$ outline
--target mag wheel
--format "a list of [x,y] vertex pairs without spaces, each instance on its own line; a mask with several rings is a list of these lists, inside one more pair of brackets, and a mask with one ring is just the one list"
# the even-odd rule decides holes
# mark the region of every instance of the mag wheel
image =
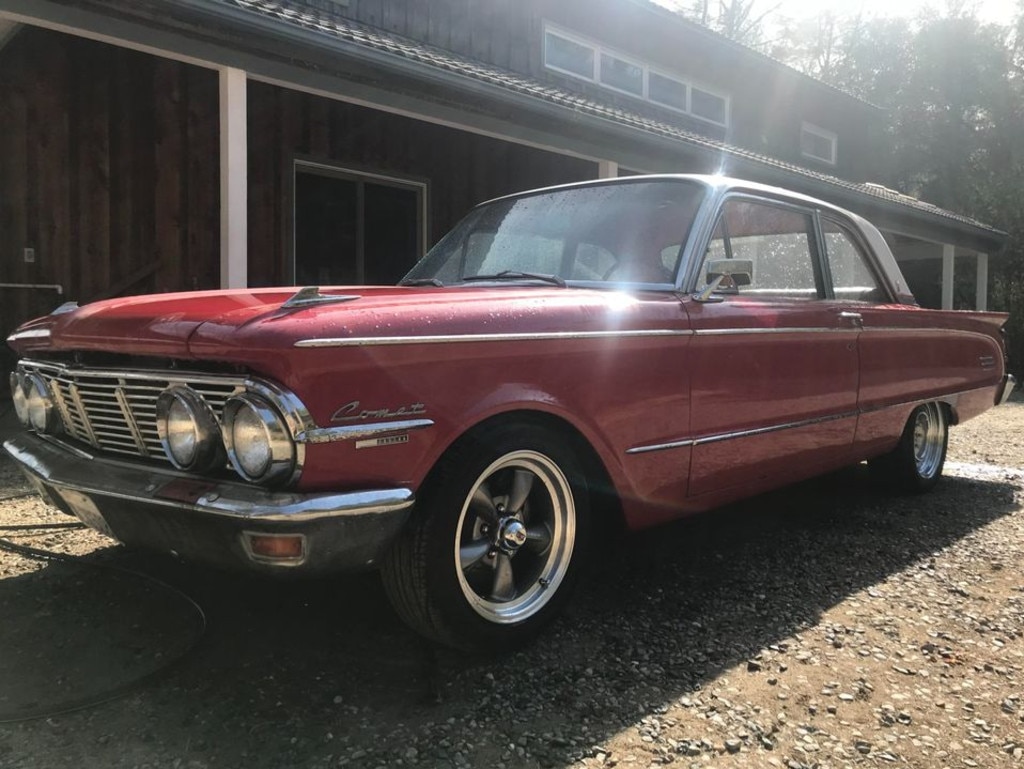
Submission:
[[919,406],[911,413],[897,446],[893,451],[870,462],[871,470],[887,484],[905,492],[922,492],[931,489],[941,476],[948,444],[948,424],[944,407],[934,402]]
[[569,445],[557,434],[538,426],[504,425],[473,436],[444,460],[421,492],[413,519],[387,560],[383,571],[386,590],[399,613],[414,629],[438,641],[466,649],[493,651],[523,643],[558,613],[577,579],[588,533],[588,493],[584,475]]

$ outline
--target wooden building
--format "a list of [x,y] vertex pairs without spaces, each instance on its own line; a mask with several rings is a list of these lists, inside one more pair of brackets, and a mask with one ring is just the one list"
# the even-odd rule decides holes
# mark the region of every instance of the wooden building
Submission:
[[[0,0],[0,332],[69,299],[81,302],[132,293],[243,286],[393,282],[476,202],[525,188],[639,172],[721,172],[800,190],[858,211],[883,228],[923,304],[986,304],[987,254],[1000,248],[1004,235],[988,226],[869,183],[877,177],[872,150],[885,128],[881,110],[641,0]],[[976,295],[960,299],[952,293],[957,259],[976,275]]]

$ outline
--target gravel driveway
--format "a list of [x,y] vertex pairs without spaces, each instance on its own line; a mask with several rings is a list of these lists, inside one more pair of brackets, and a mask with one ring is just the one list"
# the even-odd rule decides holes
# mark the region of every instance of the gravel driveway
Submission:
[[[633,538],[608,558],[561,622],[528,649],[498,660],[469,658],[426,646],[393,617],[375,576],[278,583],[206,570],[130,553],[89,532],[56,528],[0,530],[19,543],[89,557],[92,564],[34,561],[0,552],[0,722],[0,767],[161,767],[195,769],[210,767],[614,767],[998,767],[1024,764],[1024,509],[1024,402],[1015,401],[953,431],[946,477],[935,491],[923,497],[890,497],[870,486],[862,466]],[[29,496],[9,465],[0,463],[0,527],[68,522]],[[57,716],[49,713],[110,695],[117,698]]]

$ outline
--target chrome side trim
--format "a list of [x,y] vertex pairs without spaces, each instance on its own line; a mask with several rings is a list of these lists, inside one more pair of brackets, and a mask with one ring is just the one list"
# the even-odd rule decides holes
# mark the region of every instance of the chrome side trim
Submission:
[[698,336],[738,335],[753,334],[787,334],[810,333],[843,333],[850,334],[858,332],[860,329],[835,327],[789,327],[771,328],[748,327],[744,328],[706,329],[698,329],[694,333]]
[[860,415],[858,411],[853,411],[787,423],[748,430],[709,436],[694,440],[695,445],[701,445],[738,438],[749,437],[790,429],[798,428],[851,418],[855,418]]
[[663,443],[640,446],[627,449],[625,453],[632,455],[683,447],[693,447],[738,438],[749,437],[788,429],[792,429],[844,419],[857,417],[860,412],[852,411],[804,420],[742,431],[705,436],[700,438],[684,439]]
[[694,445],[695,441],[690,439],[674,441],[658,444],[640,446],[627,449],[625,453],[628,455],[632,455],[683,447],[690,447]]
[[647,330],[515,333],[471,334],[377,337],[365,337],[306,339],[297,341],[294,346],[300,348],[363,346],[481,342],[498,342],[544,340],[562,340],[612,338],[660,337],[685,336],[693,335],[693,330],[651,329]]
[[[689,439],[681,439],[669,442],[640,446],[627,449],[625,453],[631,455],[676,448],[696,446],[738,438],[749,437],[789,429],[797,428],[850,418],[894,408],[955,398],[966,393],[987,388],[983,386],[927,398],[918,398],[860,408],[858,410],[748,430],[725,433]],[[1001,386],[998,404],[1004,403],[1016,385],[1016,379],[1011,375],[1007,375],[1005,382]]]
[[338,441],[359,440],[396,432],[405,432],[432,427],[435,421],[428,419],[418,419],[345,426],[311,429],[295,437],[297,442],[314,443],[325,443]]

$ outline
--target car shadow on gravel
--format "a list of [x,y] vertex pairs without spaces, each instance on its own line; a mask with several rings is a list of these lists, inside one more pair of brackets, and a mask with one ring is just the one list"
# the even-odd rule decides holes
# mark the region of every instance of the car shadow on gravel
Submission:
[[[630,538],[602,563],[565,616],[531,646],[500,658],[469,657],[425,644],[393,616],[376,575],[280,582],[203,569],[112,548],[98,554],[103,561],[150,574],[189,594],[206,611],[207,631],[181,663],[121,702],[51,719],[0,727],[0,765],[60,767],[78,764],[66,747],[87,743],[88,764],[115,766],[181,760],[195,764],[258,767],[363,765],[480,766],[565,766],[594,751],[594,746],[697,690],[722,672],[817,624],[823,611],[913,565],[1018,508],[1014,484],[947,477],[930,495],[895,498],[875,490],[858,467]],[[186,649],[195,637],[195,618],[173,591],[126,586],[124,575],[98,576],[85,567],[53,563],[35,572],[0,580],[0,606],[7,606],[5,623],[26,623],[18,642],[38,647],[37,662],[55,676],[83,645],[67,638],[70,629],[109,639],[108,658],[91,646],[84,672],[71,677],[77,695],[122,685],[134,666],[141,677]],[[3,672],[23,688],[46,678],[27,653],[20,664]],[[29,749],[37,763],[12,760]],[[40,688],[58,700],[52,680]],[[33,707],[45,706],[44,698],[28,698]]]

